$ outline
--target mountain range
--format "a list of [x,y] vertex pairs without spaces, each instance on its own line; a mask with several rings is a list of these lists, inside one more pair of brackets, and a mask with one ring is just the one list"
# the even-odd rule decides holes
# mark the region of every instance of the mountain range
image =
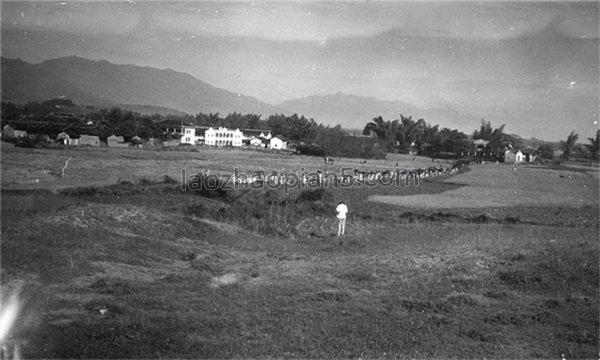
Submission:
[[46,100],[63,97],[71,99],[74,103],[102,107],[117,106],[145,113],[186,113],[195,114],[199,112],[227,114],[232,112],[260,114],[264,117],[272,114],[303,115],[325,125],[340,125],[345,128],[360,129],[376,116],[381,116],[386,120],[398,119],[402,115],[425,119],[429,123],[470,132],[479,125],[479,120],[473,116],[461,113],[451,108],[421,109],[403,101],[385,101],[374,98],[339,93],[325,96],[313,96],[287,101],[277,105],[268,104],[253,97],[232,92],[212,86],[185,73],[142,66],[113,64],[103,60],[95,61],[73,56],[31,64],[18,59],[1,58],[1,100],[17,103]]

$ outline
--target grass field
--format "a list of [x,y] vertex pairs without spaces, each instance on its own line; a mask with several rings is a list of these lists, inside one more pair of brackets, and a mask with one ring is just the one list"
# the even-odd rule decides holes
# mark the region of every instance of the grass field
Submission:
[[[475,165],[456,175],[426,180],[415,186],[346,189],[332,188],[316,194],[301,188],[290,192],[237,190],[223,197],[205,198],[194,192],[180,192],[180,169],[229,173],[234,169],[325,169],[322,159],[252,151],[201,148],[197,152],[112,149],[32,150],[2,145],[2,212],[1,275],[3,295],[19,290],[22,309],[8,342],[19,343],[25,358],[502,358],[597,358],[599,351],[599,252],[598,169],[562,168],[558,170],[531,166]],[[333,208],[339,199],[348,202],[350,212],[346,236],[337,239]],[[335,166],[369,169],[394,168],[397,162],[336,159]],[[429,167],[432,159],[406,157],[398,167]],[[67,158],[72,158],[63,178],[59,174]]]

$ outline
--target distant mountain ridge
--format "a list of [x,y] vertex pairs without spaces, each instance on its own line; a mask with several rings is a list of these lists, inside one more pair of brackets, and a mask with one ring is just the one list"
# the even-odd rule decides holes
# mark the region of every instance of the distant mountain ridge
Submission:
[[3,101],[22,103],[47,100],[62,97],[71,99],[75,104],[101,107],[116,106],[147,114],[218,113],[222,115],[235,112],[259,114],[266,117],[272,114],[303,115],[325,125],[339,125],[351,129],[361,129],[375,117],[381,116],[386,120],[398,119],[400,115],[411,116],[415,119],[423,118],[429,123],[469,132],[478,126],[480,120],[467,114],[462,114],[451,108],[421,109],[403,101],[385,101],[374,98],[338,93],[333,95],[313,96],[287,101],[275,106],[261,101],[253,97],[242,95],[212,86],[185,73],[133,65],[116,65],[104,60],[96,61],[73,56],[33,64],[17,59],[2,58],[1,96]]
[[116,65],[103,60],[97,61],[72,56],[70,57],[48,60],[38,64],[31,64],[20,60],[2,58],[2,100],[20,103],[31,101],[40,101],[62,97],[68,98],[79,104],[100,106],[126,104],[133,104],[137,106],[148,105],[172,109],[189,113],[227,113],[234,112],[268,114],[276,112],[273,106],[262,102],[255,98],[238,94],[214,87],[187,74],[170,70],[163,70],[133,65]]

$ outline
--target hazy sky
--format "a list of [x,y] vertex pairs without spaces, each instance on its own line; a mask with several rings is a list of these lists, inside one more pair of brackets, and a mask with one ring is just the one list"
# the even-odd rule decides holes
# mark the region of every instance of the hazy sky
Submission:
[[71,55],[123,64],[137,64],[186,72],[215,86],[252,96],[273,104],[304,96],[343,93],[374,97],[384,100],[402,100],[422,108],[448,107],[490,120],[495,127],[506,123],[506,131],[551,140],[564,139],[572,129],[579,133],[582,140],[592,136],[598,127],[599,81],[599,2],[329,2],[309,1],[287,2],[159,2],[141,1],[87,2],[12,2],[2,1],[2,56],[34,62]]

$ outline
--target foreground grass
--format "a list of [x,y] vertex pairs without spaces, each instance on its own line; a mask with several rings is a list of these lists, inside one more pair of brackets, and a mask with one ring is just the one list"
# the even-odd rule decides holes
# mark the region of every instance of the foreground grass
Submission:
[[26,322],[15,330],[15,337],[28,340],[22,354],[29,358],[132,358],[136,357],[201,358],[241,357],[328,358],[445,357],[552,358],[563,354],[569,358],[590,358],[598,354],[598,228],[525,225],[374,222],[356,218],[349,226],[349,235],[340,243],[336,237],[307,237],[285,238],[263,236],[228,223],[204,219],[174,211],[175,202],[156,204],[142,193],[133,204],[129,201],[95,202],[54,194],[43,212],[4,212],[2,224],[2,287],[12,287],[16,280],[27,280],[23,292]]
[[[598,355],[598,199],[587,206],[531,207],[526,201],[512,207],[424,209],[381,204],[366,200],[373,195],[434,195],[478,185],[454,179],[424,182],[418,187],[372,189],[328,189],[328,196],[316,201],[297,202],[298,191],[265,201],[265,194],[234,194],[234,200],[208,199],[177,191],[177,184],[151,184],[180,167],[230,168],[241,154],[225,151],[178,154],[116,150],[123,159],[110,158],[115,154],[95,149],[72,150],[79,160],[63,180],[51,174],[34,184],[20,182],[63,164],[62,153],[46,159],[35,153],[2,154],[3,184],[9,188],[54,189],[73,186],[96,185],[55,194],[41,191],[2,191],[1,258],[3,293],[20,287],[24,309],[12,334],[12,341],[21,342],[25,358],[338,358],[351,357],[374,358],[484,358],[590,358]],[[274,156],[265,158],[250,152],[242,159],[246,166],[317,166],[314,159]],[[337,200],[345,200],[352,209],[346,238],[331,237],[336,225],[329,212]],[[558,176],[545,183],[550,194],[566,184],[588,185],[588,179]],[[467,180],[485,182],[499,173],[472,169]],[[527,173],[532,186],[538,186],[536,172]],[[28,172],[16,165],[19,158],[29,165]],[[110,165],[116,165],[116,170],[104,175]]]

